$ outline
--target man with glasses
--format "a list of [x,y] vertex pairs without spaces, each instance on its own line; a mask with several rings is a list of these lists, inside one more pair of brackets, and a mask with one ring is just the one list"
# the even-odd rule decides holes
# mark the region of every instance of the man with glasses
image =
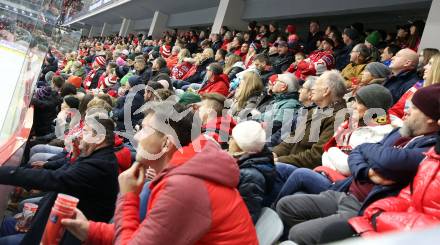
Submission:
[[344,80],[338,71],[333,70],[324,72],[316,81],[311,92],[311,100],[317,105],[316,109],[310,110],[299,117],[297,121],[296,130],[286,139],[280,144],[273,149],[276,162],[285,163],[282,165],[287,165],[289,169],[295,169],[299,167],[313,168],[317,166],[321,163],[322,147],[332,136],[334,132],[335,115],[340,110],[346,107],[343,97],[346,91]]

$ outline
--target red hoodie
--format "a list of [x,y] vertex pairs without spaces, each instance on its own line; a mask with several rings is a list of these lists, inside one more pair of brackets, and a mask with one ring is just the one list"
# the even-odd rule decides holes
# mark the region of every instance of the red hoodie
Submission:
[[[247,208],[236,187],[239,181],[239,169],[234,159],[227,153],[221,150],[216,143],[201,136],[188,146],[182,148],[182,152],[176,152],[169,163],[169,167],[162,171],[151,183],[152,190],[148,205],[148,215],[140,225],[138,210],[139,202],[139,196],[133,193],[129,193],[118,198],[115,219],[116,233],[115,244],[129,244],[171,244],[175,245],[186,244],[209,244],[213,245],[220,244],[258,244],[256,232]],[[198,143],[201,149],[200,153],[196,151]]]
[[208,80],[199,91],[198,93],[201,95],[205,93],[217,93],[226,96],[229,94],[229,80],[226,74],[221,74],[219,75],[214,75],[213,80],[212,78],[209,82]]
[[[141,244],[145,245],[154,244],[171,244],[175,245],[192,244],[226,244],[235,245],[242,244],[257,245],[258,243],[255,229],[246,206],[244,202],[236,188],[239,182],[239,169],[234,159],[227,153],[221,150],[216,143],[201,136],[188,146],[184,147],[173,155],[168,167],[161,172],[151,183],[150,188],[152,190],[148,205],[148,214],[141,224],[139,220],[139,196],[134,193],[128,193],[119,197],[115,214],[115,225],[91,222],[90,226],[88,242],[92,244]],[[201,149],[200,153],[195,151],[197,144]]]

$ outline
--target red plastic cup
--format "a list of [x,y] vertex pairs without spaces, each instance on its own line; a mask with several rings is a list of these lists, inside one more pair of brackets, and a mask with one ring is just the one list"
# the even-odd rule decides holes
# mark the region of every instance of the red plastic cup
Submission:
[[58,194],[56,201],[57,204],[73,207],[77,208],[76,207],[79,201],[80,200],[76,198],[68,195],[62,194]]
[[61,223],[61,219],[70,218],[74,217],[76,207],[79,200],[76,198],[63,194],[59,194],[55,202],[51,212],[48,219],[41,243],[43,245],[58,245],[64,234],[65,230]]

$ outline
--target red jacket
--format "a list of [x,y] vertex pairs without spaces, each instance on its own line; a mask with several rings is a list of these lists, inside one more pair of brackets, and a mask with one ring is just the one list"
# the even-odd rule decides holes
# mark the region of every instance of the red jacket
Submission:
[[166,60],[167,66],[169,70],[172,70],[175,65],[177,65],[178,60],[178,56],[176,55],[174,56],[173,55],[169,56]]
[[206,93],[218,93],[223,95],[226,96],[229,94],[229,80],[227,76],[228,75],[222,74],[220,75],[215,75],[213,79],[212,80],[214,81],[207,81],[198,92],[200,95]]
[[402,96],[388,111],[391,117],[396,117],[402,119],[403,119],[405,114],[405,106],[407,105],[407,101],[409,101],[413,98],[412,97],[414,94],[420,87],[418,84],[415,84],[415,85],[405,92]]
[[245,204],[236,188],[239,182],[239,169],[234,159],[227,153],[222,151],[216,143],[201,136],[189,145],[176,152],[169,163],[168,167],[161,172],[151,183],[151,193],[148,205],[148,215],[141,224],[139,220],[139,196],[134,193],[128,193],[118,198],[115,216],[115,225],[116,229],[115,244],[171,244],[175,245],[186,244],[258,244],[255,229]]
[[310,54],[307,59],[305,59],[299,62],[295,68],[293,63],[287,71],[291,73],[295,73],[296,77],[300,79],[305,79],[309,76],[317,75],[317,68],[320,69],[320,73],[324,72],[322,71],[333,69],[335,64],[335,60],[332,51],[316,50]]
[[[426,153],[427,156],[419,166],[417,174],[411,184],[400,192],[398,196],[385,198],[372,203],[365,211],[363,216],[355,217],[349,220],[350,225],[360,234],[367,236],[385,232],[396,231],[404,231],[429,227],[440,224],[440,155],[435,153],[433,148]],[[374,216],[376,216],[375,221],[375,228],[372,221]]]
[[182,148],[182,152],[176,152],[170,162],[170,166],[162,171],[151,183],[151,193],[148,205],[148,215],[141,224],[139,220],[139,196],[133,193],[129,193],[119,197],[115,217],[115,224],[108,224],[97,222],[90,222],[88,238],[86,243],[98,245],[115,244],[170,244],[176,245],[185,244],[226,244],[230,245],[241,244],[258,244],[255,229],[246,206],[236,188],[239,182],[239,171],[238,166],[233,158],[221,150],[216,143],[201,136],[197,141],[202,151],[194,151],[199,146],[195,143]]
[[180,80],[184,78],[185,76],[193,66],[191,63],[187,62],[182,62],[181,64],[177,64],[172,68],[171,73],[171,77],[175,79]]

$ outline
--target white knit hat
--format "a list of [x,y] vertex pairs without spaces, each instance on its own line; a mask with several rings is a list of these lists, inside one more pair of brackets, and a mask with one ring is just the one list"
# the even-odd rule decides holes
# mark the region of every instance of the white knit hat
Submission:
[[234,127],[232,131],[232,137],[243,152],[250,153],[256,153],[261,152],[265,144],[266,138],[266,133],[261,124],[255,121],[245,121],[241,122]]

